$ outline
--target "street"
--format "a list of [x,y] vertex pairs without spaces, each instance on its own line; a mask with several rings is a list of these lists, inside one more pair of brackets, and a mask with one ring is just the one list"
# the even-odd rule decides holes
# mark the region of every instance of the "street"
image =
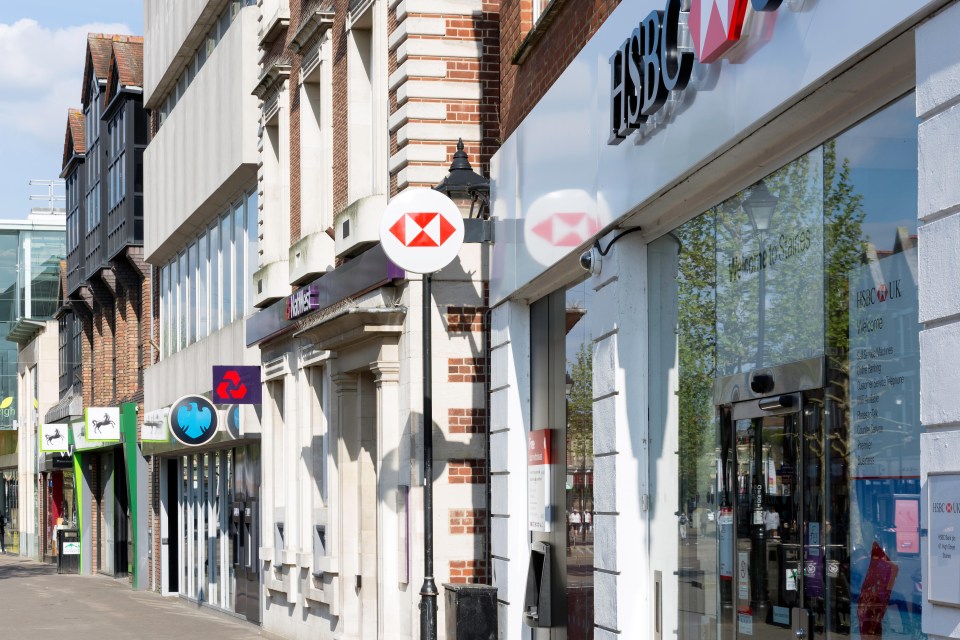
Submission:
[[0,554],[0,624],[4,637],[22,640],[42,639],[59,636],[81,640],[105,638],[134,638],[141,640],[180,638],[229,638],[233,640],[273,637],[254,626],[205,609],[198,610],[195,606],[177,597],[165,598],[151,592],[133,592],[124,580],[119,581],[102,576],[57,575],[55,565],[42,564],[14,556]]

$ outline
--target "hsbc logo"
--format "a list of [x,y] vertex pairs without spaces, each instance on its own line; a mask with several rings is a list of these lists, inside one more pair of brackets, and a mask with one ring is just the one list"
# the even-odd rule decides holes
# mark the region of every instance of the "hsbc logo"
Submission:
[[454,234],[455,228],[440,212],[419,212],[415,213],[407,213],[393,224],[389,229],[390,233],[405,247],[440,247]]
[[[749,8],[761,12],[771,12],[778,9],[783,0],[667,0],[664,10],[650,12],[610,58],[611,76],[610,145],[620,144],[631,133],[646,126],[663,107],[671,92],[685,90],[693,72],[694,53],[701,64],[708,64],[717,61],[741,40]],[[688,32],[693,51],[685,43]]]
[[934,502],[930,504],[932,512],[937,513],[944,513],[951,514],[955,513],[960,514],[960,503],[954,502]]
[[537,235],[556,247],[577,247],[599,231],[600,226],[595,217],[583,212],[575,213],[558,212],[549,218],[532,227],[532,233]]

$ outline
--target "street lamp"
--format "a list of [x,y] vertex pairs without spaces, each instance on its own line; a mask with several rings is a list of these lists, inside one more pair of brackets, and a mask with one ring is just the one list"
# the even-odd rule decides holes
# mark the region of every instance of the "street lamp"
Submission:
[[477,206],[477,217],[484,217],[489,216],[489,180],[474,171],[469,161],[461,137],[457,144],[457,150],[454,154],[448,176],[441,181],[434,189],[455,200],[470,199],[471,205],[468,218],[472,218],[474,214],[474,207]]
[[[420,640],[435,640],[438,636],[438,590],[434,579],[433,464],[433,443],[432,362],[432,274],[424,273],[422,277],[422,305],[423,417],[424,523],[424,581],[420,591]],[[464,148],[463,139],[459,139],[447,177],[433,189],[452,199],[471,199],[469,218],[473,216],[474,206],[479,204],[477,216],[485,216],[484,209],[488,203],[489,181],[473,171]],[[489,450],[485,459],[489,460]]]
[[765,245],[765,235],[768,230],[780,198],[771,193],[762,179],[751,190],[741,204],[757,234],[759,243],[759,263],[758,267],[759,279],[758,346],[756,368],[763,367],[765,332],[765,299],[767,256]]
[[[751,535],[751,564],[755,567],[751,582],[751,607],[761,620],[765,620],[769,602],[766,563],[767,550],[765,524],[763,520],[765,505],[765,468],[763,452],[763,418],[757,418],[752,421],[754,443],[753,516]],[[762,179],[751,190],[741,204],[758,236],[759,247],[758,266],[759,278],[758,340],[756,369],[763,366],[765,334],[765,306],[767,255],[765,245],[765,237],[776,209],[779,199],[770,192]]]

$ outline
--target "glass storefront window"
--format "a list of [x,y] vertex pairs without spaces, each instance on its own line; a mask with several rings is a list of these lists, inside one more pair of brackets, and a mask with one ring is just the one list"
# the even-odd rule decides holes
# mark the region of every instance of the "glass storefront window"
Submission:
[[[676,627],[679,638],[788,638],[801,626],[818,638],[922,638],[919,507],[919,339],[917,281],[917,122],[912,94],[898,101],[648,246],[650,313],[651,448],[677,454],[656,463],[676,467],[674,540],[656,540],[652,552],[655,568],[678,576],[664,593],[666,628]],[[666,528],[667,517],[654,508],[652,519]]]

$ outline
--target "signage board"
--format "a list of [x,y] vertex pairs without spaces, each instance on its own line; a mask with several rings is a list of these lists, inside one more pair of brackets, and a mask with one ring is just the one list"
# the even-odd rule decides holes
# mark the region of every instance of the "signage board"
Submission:
[[213,379],[212,386],[214,404],[260,404],[262,400],[261,377],[261,370],[259,366],[213,366]]
[[66,424],[41,424],[39,429],[40,451],[47,452],[68,452],[69,437],[68,432],[69,426]]
[[72,455],[64,453],[64,454],[50,458],[52,469],[57,470],[69,470],[73,468],[73,459]]
[[404,270],[421,274],[433,273],[445,267],[457,257],[464,238],[464,226],[461,213],[455,203],[445,195],[432,189],[422,188],[410,188],[392,198],[380,221],[380,240],[387,257]]
[[93,442],[120,442],[120,411],[118,407],[90,407],[85,410],[84,419],[86,440]]
[[294,319],[319,308],[320,306],[320,289],[318,285],[313,284],[302,287],[286,298],[286,305],[285,318],[288,320]]
[[958,549],[958,537],[960,537],[960,474],[928,475],[927,485],[928,493],[929,551],[928,555],[929,569],[927,576],[930,602],[960,607],[960,549]]
[[229,436],[234,439],[240,439],[242,435],[241,430],[241,405],[236,404],[230,406],[225,412],[225,429]]
[[78,541],[71,541],[69,542],[64,542],[62,546],[61,555],[80,555],[81,551],[81,543]]
[[538,532],[552,532],[552,514],[551,493],[553,465],[551,445],[553,430],[547,429],[530,431],[527,436],[528,444],[528,475],[527,482],[528,504],[528,530]]
[[849,279],[849,303],[850,451],[850,477],[867,479],[913,477],[920,475],[920,447],[918,438],[905,439],[905,435],[917,433],[920,422],[918,397],[920,362],[919,340],[918,251],[914,248],[896,253],[851,271]]
[[198,395],[188,395],[180,398],[172,405],[169,415],[169,423],[170,433],[180,442],[188,446],[198,446],[210,442],[216,434],[219,423],[218,412],[209,399]]
[[146,413],[141,431],[141,442],[169,442],[168,422],[169,408],[158,409]]

